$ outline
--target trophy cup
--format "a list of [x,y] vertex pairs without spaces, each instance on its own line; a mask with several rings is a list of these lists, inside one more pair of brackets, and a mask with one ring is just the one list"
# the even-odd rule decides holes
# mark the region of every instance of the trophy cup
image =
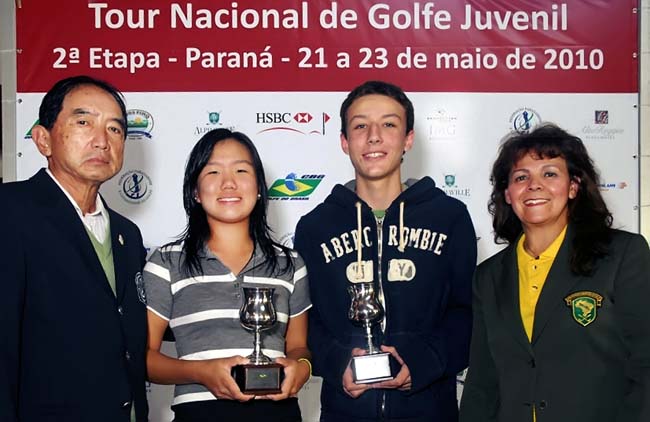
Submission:
[[243,288],[244,294],[244,300],[239,312],[241,325],[246,329],[254,332],[254,348],[252,354],[246,357],[251,361],[247,364],[235,366],[232,371],[232,375],[243,393],[257,395],[281,393],[281,384],[284,377],[283,366],[274,362],[268,357],[262,353],[261,338],[261,331],[272,327],[276,320],[276,313],[273,303],[274,288],[259,288]]
[[351,368],[354,382],[358,384],[373,383],[381,381],[393,379],[394,377],[391,372],[390,353],[380,351],[379,347],[375,346],[372,333],[372,327],[376,321],[381,319],[384,314],[382,307],[375,294],[373,283],[355,283],[347,288],[351,298],[351,305],[348,313],[348,317],[354,324],[364,326],[366,333],[367,346],[366,350],[367,354],[360,356],[353,356],[351,362]]

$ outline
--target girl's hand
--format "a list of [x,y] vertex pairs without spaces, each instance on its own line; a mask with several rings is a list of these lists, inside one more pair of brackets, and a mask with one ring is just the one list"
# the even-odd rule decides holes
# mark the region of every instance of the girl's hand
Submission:
[[250,400],[255,396],[243,394],[231,374],[232,368],[237,365],[249,363],[247,358],[240,356],[233,356],[228,358],[221,358],[208,360],[204,361],[198,378],[201,384],[208,388],[214,395],[220,399],[236,400],[242,402]]
[[305,362],[299,361],[289,358],[282,358],[280,357],[275,359],[275,362],[281,364],[284,368],[284,379],[281,386],[282,393],[266,395],[258,398],[270,399],[276,401],[286,399],[290,397],[296,397],[301,388],[310,379],[310,366]]

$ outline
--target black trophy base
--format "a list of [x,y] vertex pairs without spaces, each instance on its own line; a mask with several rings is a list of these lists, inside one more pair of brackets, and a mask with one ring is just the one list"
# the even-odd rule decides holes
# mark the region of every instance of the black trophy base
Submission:
[[393,379],[394,377],[391,370],[391,360],[392,356],[387,352],[382,352],[378,353],[352,357],[351,368],[353,377],[353,381],[357,384],[362,384],[373,383]]
[[262,365],[248,364],[235,366],[232,370],[232,375],[239,387],[242,393],[250,395],[263,395],[281,393],[281,385],[284,378],[283,366],[276,363],[270,363]]

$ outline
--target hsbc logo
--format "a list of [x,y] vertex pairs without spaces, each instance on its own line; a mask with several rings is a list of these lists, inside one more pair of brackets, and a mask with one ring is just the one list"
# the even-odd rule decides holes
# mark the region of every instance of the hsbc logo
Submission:
[[315,113],[302,111],[300,112],[258,112],[255,117],[257,124],[267,126],[256,133],[260,134],[265,132],[282,131],[286,131],[308,135],[314,134],[321,135],[325,135],[326,125],[331,118],[328,113],[322,112]]
[[296,113],[295,117],[294,115],[294,120],[299,123],[309,123],[313,118],[311,114],[309,113]]
[[274,112],[276,113],[256,113],[257,124],[261,124],[259,123],[267,124],[290,123],[292,118],[290,113],[280,113]]
[[[277,112],[273,113],[256,113],[257,123],[271,123],[269,124],[278,123],[290,123],[294,121],[298,123],[307,123],[312,122],[313,118],[312,114],[305,112],[299,112],[292,115],[292,113],[280,113]],[[329,116],[327,116],[327,117],[329,121]]]

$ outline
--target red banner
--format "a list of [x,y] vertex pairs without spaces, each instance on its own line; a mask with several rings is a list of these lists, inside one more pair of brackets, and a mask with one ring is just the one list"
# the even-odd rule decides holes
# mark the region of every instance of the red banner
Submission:
[[123,91],[344,91],[367,79],[389,80],[412,92],[532,92],[629,93],[638,91],[638,0],[570,0],[560,3],[537,0],[522,1],[444,0],[433,2],[405,0],[364,1],[286,0],[279,1],[157,0],[122,0],[46,2],[24,0],[17,12],[18,92],[46,92],[57,79],[76,74],[90,74],[117,84]]

